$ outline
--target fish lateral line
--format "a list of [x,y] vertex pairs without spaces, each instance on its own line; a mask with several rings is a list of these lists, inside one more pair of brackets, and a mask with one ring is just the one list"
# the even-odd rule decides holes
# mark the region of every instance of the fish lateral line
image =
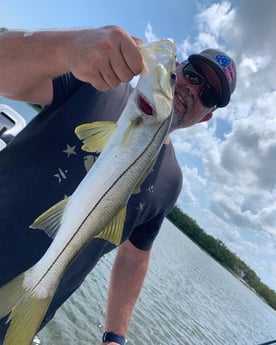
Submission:
[[[165,124],[166,124],[167,120],[161,123],[149,144],[147,146],[133,162],[121,173],[113,183],[101,197],[87,215],[82,221],[75,232],[73,234],[67,242],[65,246],[64,246],[62,250],[52,263],[44,274],[36,285],[36,286],[41,282],[42,282],[45,277],[51,270],[54,265],[70,245],[75,238],[78,234],[80,230],[87,220],[91,215],[97,208],[102,201],[114,187],[120,180],[143,156],[147,151],[162,128]],[[103,228],[99,234],[104,230]],[[75,254],[79,254],[79,252]],[[69,262],[68,265],[70,264]]]

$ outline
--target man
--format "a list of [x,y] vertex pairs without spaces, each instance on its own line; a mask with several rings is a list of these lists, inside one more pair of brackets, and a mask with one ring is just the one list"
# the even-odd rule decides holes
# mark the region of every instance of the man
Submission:
[[[141,41],[130,36],[123,29],[113,26],[96,29],[71,31],[17,32],[5,32],[0,35],[0,94],[10,98],[46,105],[35,118],[0,154],[0,286],[30,267],[45,253],[51,241],[43,232],[29,229],[29,225],[45,210],[73,192],[97,157],[81,151],[81,144],[74,134],[74,128],[80,124],[93,121],[118,119],[133,88],[127,83],[142,70],[143,63],[137,44]],[[161,151],[153,170],[142,185],[140,193],[132,196],[128,204],[122,243],[118,250],[111,274],[105,324],[105,333],[101,344],[113,345],[124,344],[132,312],[143,283],[148,266],[151,247],[164,218],[176,202],[181,188],[182,177],[169,136]],[[207,50],[199,54],[191,55],[187,62],[177,65],[177,82],[175,92],[174,116],[171,130],[182,128],[210,119],[215,108],[226,106],[235,87],[236,77],[234,62],[225,54],[216,50]],[[115,247],[100,238],[89,243],[67,270],[54,297],[44,321],[43,326],[52,318],[56,310],[80,285],[102,255]],[[0,345],[6,332],[5,318],[0,323]]]

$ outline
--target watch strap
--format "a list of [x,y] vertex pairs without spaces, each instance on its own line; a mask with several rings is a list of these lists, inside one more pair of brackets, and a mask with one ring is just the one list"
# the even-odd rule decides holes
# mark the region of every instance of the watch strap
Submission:
[[115,342],[119,344],[120,345],[125,345],[125,342],[126,340],[124,336],[118,335],[112,332],[104,332],[102,340],[104,342]]

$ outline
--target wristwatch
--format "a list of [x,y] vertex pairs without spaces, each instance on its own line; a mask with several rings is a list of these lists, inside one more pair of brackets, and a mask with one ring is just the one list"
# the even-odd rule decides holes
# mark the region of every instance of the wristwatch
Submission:
[[126,340],[124,336],[121,336],[116,334],[112,332],[104,332],[102,340],[102,342],[115,342],[119,344],[120,345],[125,345]]

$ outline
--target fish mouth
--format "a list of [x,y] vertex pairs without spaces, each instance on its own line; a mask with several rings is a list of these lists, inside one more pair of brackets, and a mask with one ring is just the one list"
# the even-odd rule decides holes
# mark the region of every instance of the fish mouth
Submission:
[[138,107],[141,111],[147,115],[151,115],[150,116],[154,114],[154,110],[152,106],[147,99],[142,93],[137,93],[136,99],[136,103]]

